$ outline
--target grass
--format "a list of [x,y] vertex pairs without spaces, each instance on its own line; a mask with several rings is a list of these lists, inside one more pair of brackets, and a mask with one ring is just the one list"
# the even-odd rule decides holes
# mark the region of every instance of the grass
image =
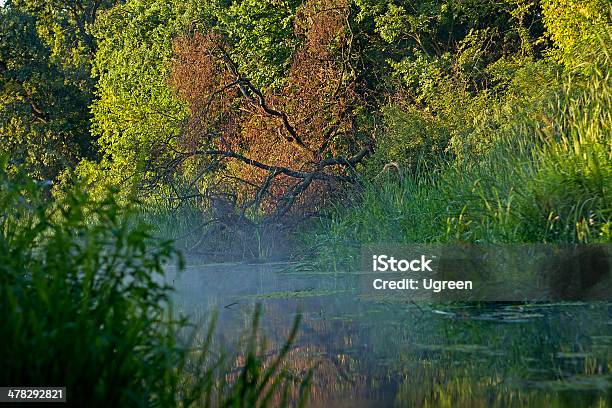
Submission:
[[328,216],[304,233],[306,244],[316,249],[318,264],[335,271],[349,269],[359,262],[359,248],[361,244],[390,242],[399,243],[463,242],[502,243],[612,242],[612,134],[610,129],[611,79],[609,72],[590,77],[586,85],[567,84],[548,105],[538,121],[517,116],[515,123],[495,137],[495,144],[484,155],[466,159],[440,162],[433,170],[430,162],[427,171],[400,174],[387,172],[364,182],[363,191],[353,205],[339,205],[329,211]]
[[[172,289],[162,283],[166,265],[176,263],[182,268],[182,259],[170,241],[154,240],[149,226],[130,218],[130,211],[116,202],[112,193],[103,199],[94,201],[77,187],[57,200],[51,200],[39,184],[24,177],[7,175],[0,167],[0,314],[1,362],[0,383],[13,386],[66,386],[68,401],[74,406],[186,407],[205,406],[240,407],[302,405],[308,396],[308,378],[293,378],[283,369],[284,360],[296,336],[299,319],[295,323],[285,344],[271,359],[258,333],[260,313],[256,311],[250,336],[242,357],[243,364],[227,364],[229,360],[213,348],[214,324],[203,332],[173,312],[170,297]],[[298,388],[299,394],[289,402],[289,391]],[[203,333],[203,339],[194,340]]]
[[154,235],[160,239],[172,239],[176,247],[188,254],[198,256],[210,262],[245,261],[277,261],[285,258],[291,243],[281,229],[274,225],[262,223],[248,218],[242,219],[236,214],[229,212],[226,217],[215,215],[208,202],[187,201],[176,206],[169,206],[167,201],[160,199],[150,199],[151,202],[139,206],[137,218],[153,227]]

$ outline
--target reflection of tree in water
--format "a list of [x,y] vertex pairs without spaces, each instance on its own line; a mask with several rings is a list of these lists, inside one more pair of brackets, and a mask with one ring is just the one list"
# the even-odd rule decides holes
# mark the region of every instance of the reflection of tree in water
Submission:
[[[612,353],[606,339],[606,322],[611,317],[607,304],[575,305],[504,305],[505,315],[517,314],[512,323],[488,320],[496,306],[448,306],[449,316],[432,313],[432,306],[364,304],[347,306],[348,299],[340,300],[330,297],[309,299],[303,305],[305,312],[299,338],[286,363],[289,371],[299,378],[314,366],[311,401],[313,406],[328,406],[341,400],[351,402],[351,406],[469,406],[523,406],[527,404],[539,406],[605,406],[610,400]],[[294,310],[295,305],[283,300],[266,301],[262,331],[269,337],[271,350],[279,347],[290,326],[292,317],[287,311]],[[341,303],[344,311],[355,312],[350,315],[333,313]]]

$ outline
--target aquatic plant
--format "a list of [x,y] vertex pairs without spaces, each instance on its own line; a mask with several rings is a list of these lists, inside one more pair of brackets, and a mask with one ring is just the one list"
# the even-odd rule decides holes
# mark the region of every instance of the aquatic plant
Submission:
[[[1,383],[19,386],[66,386],[68,401],[76,406],[100,407],[105,406],[224,406],[235,407],[281,405],[288,402],[284,397],[288,384],[302,384],[302,379],[289,378],[283,370],[283,361],[295,338],[299,320],[295,323],[287,341],[271,363],[263,357],[268,353],[258,340],[259,310],[255,315],[251,337],[244,354],[246,363],[236,367],[226,364],[227,360],[212,347],[214,324],[205,329],[204,341],[193,341],[202,330],[189,325],[187,320],[173,312],[170,296],[171,288],[164,283],[165,267],[172,262],[182,266],[182,258],[169,241],[153,240],[150,227],[129,217],[130,209],[117,204],[113,191],[101,200],[93,200],[77,186],[57,200],[49,200],[45,185],[22,176],[10,176],[3,170],[7,164],[5,159],[0,168],[0,291]],[[240,373],[234,381],[226,377],[229,369]],[[307,398],[307,381],[301,393],[300,404]]]

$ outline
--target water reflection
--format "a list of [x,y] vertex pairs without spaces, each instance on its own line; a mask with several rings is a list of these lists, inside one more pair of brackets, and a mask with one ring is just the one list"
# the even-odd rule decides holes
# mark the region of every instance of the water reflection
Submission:
[[312,406],[356,407],[409,406],[461,407],[518,406],[612,406],[612,305],[605,303],[448,305],[404,303],[371,299],[358,295],[358,277],[345,274],[305,274],[285,264],[247,265],[197,265],[193,263],[180,277],[170,276],[177,290],[175,306],[195,319],[202,319],[213,310],[219,311],[219,330],[224,344],[234,341],[248,329],[254,303],[261,302],[264,310],[262,329],[272,345],[281,343],[287,336],[297,310],[303,313],[301,333],[288,361],[289,367],[298,375],[316,365],[312,394]]

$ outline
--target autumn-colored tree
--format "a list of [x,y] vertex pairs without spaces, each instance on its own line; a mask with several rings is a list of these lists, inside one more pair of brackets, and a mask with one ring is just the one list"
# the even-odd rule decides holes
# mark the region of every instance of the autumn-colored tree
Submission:
[[[179,157],[185,161],[189,158],[205,156],[204,165],[215,169],[224,168],[220,181],[224,190],[244,210],[260,208],[273,218],[286,214],[296,203],[303,210],[316,210],[339,183],[353,181],[355,167],[370,151],[370,142],[355,131],[355,114],[362,102],[355,73],[351,63],[353,46],[349,4],[344,0],[309,0],[298,9],[295,17],[293,34],[299,44],[294,51],[282,86],[277,89],[260,87],[245,73],[231,41],[217,30],[180,37],[175,43],[175,60],[171,82],[190,106],[189,123],[182,136]],[[196,175],[201,176],[209,173],[200,171]]]

